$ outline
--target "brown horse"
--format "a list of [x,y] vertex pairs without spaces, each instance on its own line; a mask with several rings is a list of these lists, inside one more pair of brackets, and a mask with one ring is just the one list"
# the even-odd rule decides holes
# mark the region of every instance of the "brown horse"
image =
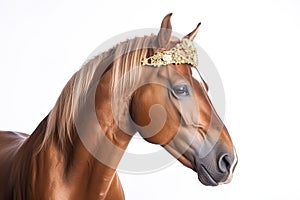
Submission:
[[54,107],[30,136],[22,133],[5,131],[0,132],[0,200],[30,200],[53,199],[61,200],[68,199],[124,199],[124,194],[116,170],[120,160],[133,135],[138,131],[148,142],[161,145],[184,165],[197,172],[199,180],[204,184],[213,186],[230,182],[237,160],[235,150],[227,130],[215,111],[207,93],[208,88],[204,81],[193,78],[191,69],[195,64],[194,49],[189,42],[193,40],[197,33],[199,25],[181,41],[172,35],[170,19],[171,13],[164,18],[158,35],[139,37],[122,42],[106,52],[100,54],[89,61],[71,78],[63,90]]

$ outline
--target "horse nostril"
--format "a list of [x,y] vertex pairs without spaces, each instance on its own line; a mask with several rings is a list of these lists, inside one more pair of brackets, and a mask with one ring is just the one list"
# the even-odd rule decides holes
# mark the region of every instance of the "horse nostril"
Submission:
[[232,164],[232,160],[230,158],[228,154],[224,154],[220,157],[219,162],[220,163],[218,163],[220,171],[224,173],[229,172]]

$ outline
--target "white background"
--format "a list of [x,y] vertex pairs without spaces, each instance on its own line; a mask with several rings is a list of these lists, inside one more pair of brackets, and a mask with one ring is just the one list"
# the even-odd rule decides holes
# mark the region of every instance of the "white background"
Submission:
[[230,1],[193,1],[189,0],[179,1],[161,1],[157,0],[147,1],[136,0],[118,1],[30,0],[0,0],[0,130],[15,130],[31,133],[41,120],[51,109],[66,82],[98,45],[115,35],[138,28],[158,28],[163,17],[170,12],[174,13],[172,18],[173,30],[184,34],[190,32],[200,20],[202,24],[196,42],[201,45],[213,60],[223,81],[226,97],[226,112],[225,121],[235,144],[240,159],[233,180],[230,184],[217,187],[204,187],[197,179],[197,175],[177,162],[168,168],[152,174],[142,175],[120,174],[127,199],[216,199],[247,200],[260,199],[279,200],[283,199],[300,200],[299,182],[300,176],[299,146],[300,80],[299,76],[300,58],[300,4],[298,0]]

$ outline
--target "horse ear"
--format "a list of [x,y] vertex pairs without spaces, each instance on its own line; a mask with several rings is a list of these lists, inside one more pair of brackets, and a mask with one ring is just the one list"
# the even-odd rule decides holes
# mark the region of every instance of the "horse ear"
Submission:
[[200,26],[201,24],[201,22],[200,22],[193,31],[184,37],[185,38],[187,38],[193,41],[197,34]]
[[168,13],[164,18],[161,24],[161,27],[159,32],[157,36],[157,40],[159,48],[163,48],[167,46],[170,40],[171,35],[172,31],[172,27],[170,19],[172,15],[172,13]]

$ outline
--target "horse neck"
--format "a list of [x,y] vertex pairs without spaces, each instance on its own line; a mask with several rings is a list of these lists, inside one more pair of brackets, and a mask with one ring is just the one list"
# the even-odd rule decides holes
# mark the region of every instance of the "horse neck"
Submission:
[[[79,183],[75,186],[78,196],[86,192],[87,196],[96,195],[90,199],[96,199],[95,196],[100,197],[105,197],[111,188],[116,182],[117,177],[116,173],[116,169],[126,148],[131,140],[132,136],[127,134],[119,128],[119,123],[114,118],[113,111],[111,107],[112,96],[111,87],[111,69],[104,74],[95,91],[95,95],[91,95],[92,100],[94,103],[90,104],[88,100],[86,103],[78,114],[78,118],[75,121],[76,139],[72,159],[72,163],[68,171],[69,177],[71,183]],[[114,190],[119,192],[121,187],[118,182]],[[122,125],[131,129],[130,124],[124,124]],[[88,188],[83,189],[83,183]],[[129,108],[129,101],[128,103],[125,107]],[[71,180],[83,180],[76,182]],[[121,116],[127,118],[128,116]]]
[[[57,136],[53,136],[42,149],[35,155],[35,150],[43,140],[43,136],[47,127],[47,117],[42,121],[23,147],[23,149],[30,149],[32,156],[23,175],[30,174],[31,179],[26,180],[23,185],[28,185],[30,191],[29,194],[34,194],[39,190],[40,199],[53,197],[53,199],[86,199],[87,196],[91,199],[98,199],[105,198],[108,192],[111,193],[112,184],[117,188],[114,190],[120,192],[120,185],[116,173],[116,169],[123,154],[132,137],[123,132],[119,127],[113,116],[111,106],[111,96],[109,76],[112,76],[108,70],[100,82],[96,90],[94,110],[91,111],[87,102],[86,108],[77,114],[79,123],[75,122],[74,129],[71,130],[72,144],[67,144],[63,152],[58,142],[56,142]],[[49,185],[54,187],[43,187]]]
[[[92,103],[88,100],[85,106],[78,114],[78,118],[75,122],[76,129],[78,135],[73,158],[74,165],[70,169],[70,177],[75,178],[75,180],[84,179],[88,187],[86,190],[88,195],[93,194],[96,196],[105,197],[111,188],[115,188],[113,193],[120,193],[121,188],[120,184],[115,185],[117,177],[116,170],[125,150],[127,147],[132,137],[120,129],[120,123],[117,119],[121,118],[125,120],[121,126],[127,129],[133,129],[127,121],[128,115],[116,116],[113,114],[112,101],[112,96],[111,84],[112,70],[108,70],[103,76],[92,95],[91,94]],[[129,101],[121,105],[123,109],[129,108]],[[82,187],[81,180],[78,184],[79,191]]]
[[[22,155],[19,155],[20,159],[16,166],[24,166],[21,170],[18,168],[21,174],[16,174],[16,180],[22,178],[16,183],[21,185],[26,188],[20,188],[20,191],[14,191],[28,199],[105,199],[107,195],[122,197],[123,195],[122,189],[117,176],[115,168],[108,166],[104,163],[100,162],[85,146],[79,137],[74,138],[71,154],[66,157],[65,156],[54,141],[49,142],[36,156],[32,147],[38,143],[39,135],[43,134],[43,124],[34,132],[32,136],[22,148]],[[117,163],[120,159],[122,155],[119,153],[110,152],[109,148],[104,143],[99,145],[104,147],[97,150],[101,153],[107,154],[111,160],[106,160],[106,162]],[[28,158],[28,154],[33,154],[32,158]],[[24,163],[27,163],[25,167]]]

